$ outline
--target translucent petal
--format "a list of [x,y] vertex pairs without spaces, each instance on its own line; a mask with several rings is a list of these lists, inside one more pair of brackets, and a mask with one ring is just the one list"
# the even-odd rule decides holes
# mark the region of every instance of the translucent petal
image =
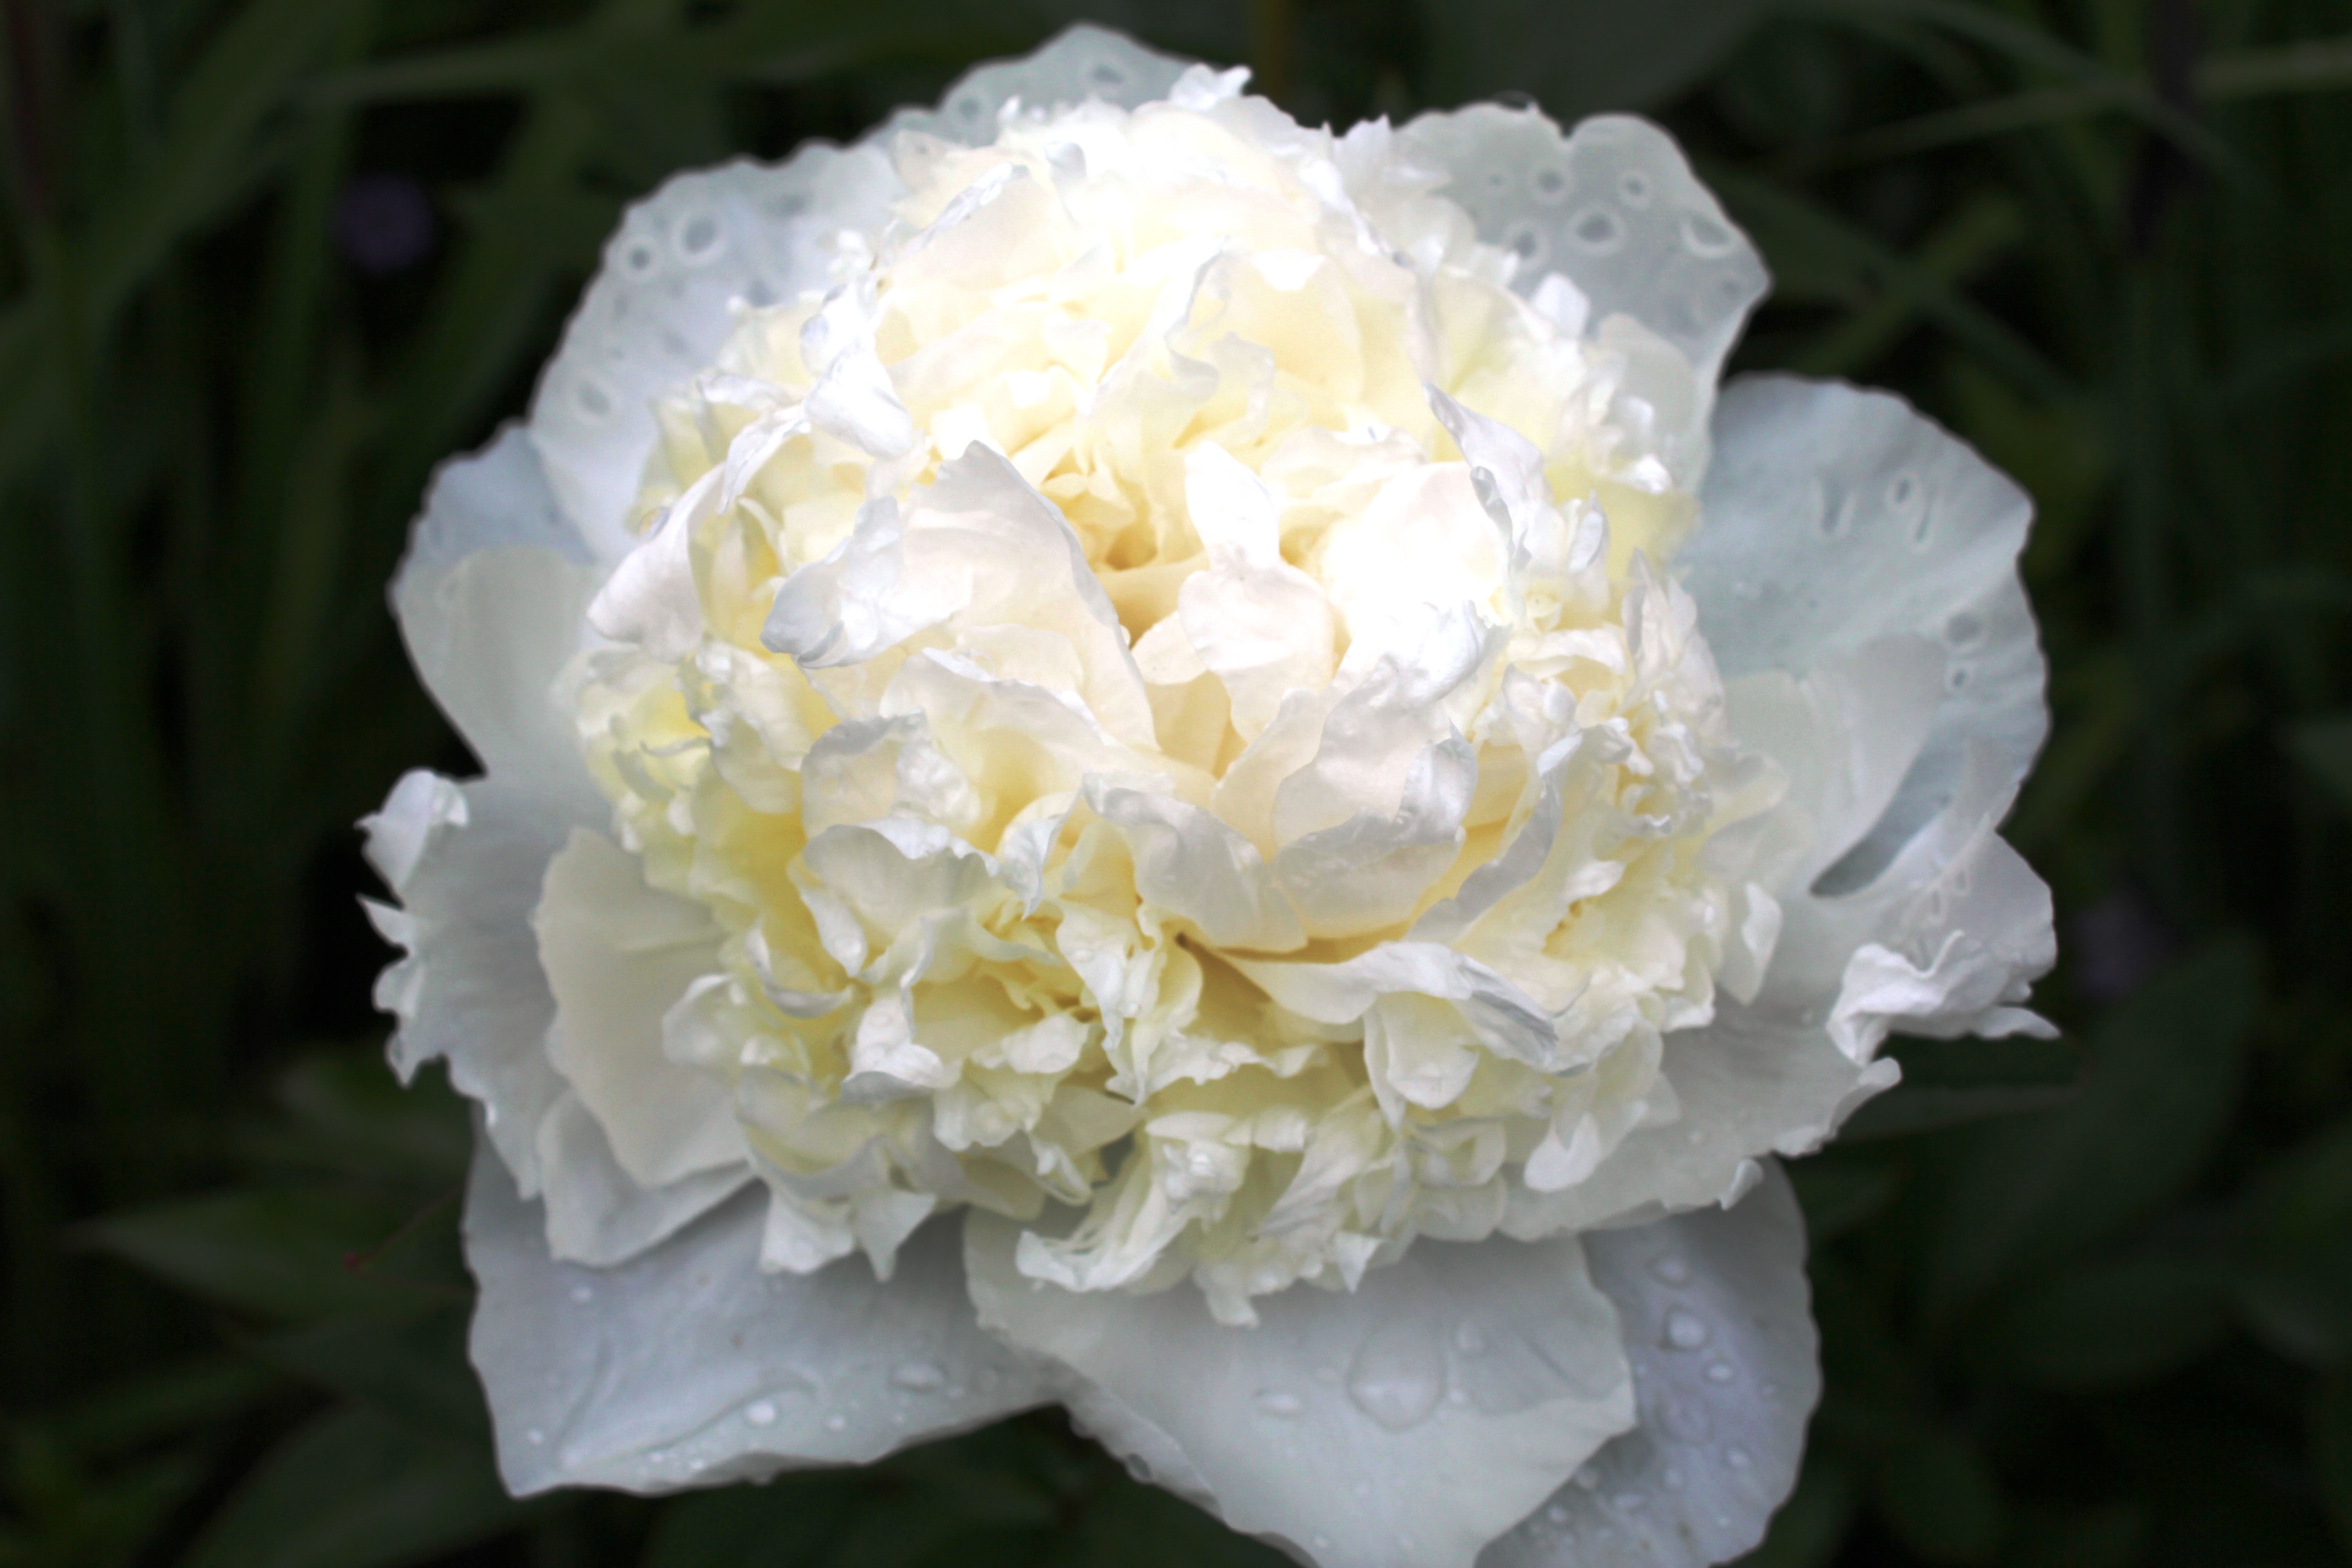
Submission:
[[1704,385],[1710,384],[1748,311],[1769,287],[1767,273],[1754,248],[1692,173],[1671,136],[1645,121],[1624,116],[1594,116],[1567,134],[1540,111],[1479,104],[1419,117],[1399,132],[1403,150],[1448,175],[1439,193],[1469,212],[1482,240],[1506,247],[1521,258],[1516,285],[1534,293],[1547,274],[1559,273],[1588,303],[1587,320],[1595,326],[1622,312],[1682,351]]
[[576,1484],[651,1492],[755,1478],[805,1465],[869,1461],[903,1446],[984,1424],[1042,1401],[1045,1392],[1019,1355],[983,1334],[973,1319],[954,1227],[931,1225],[900,1249],[894,1280],[881,1287],[862,1259],[846,1259],[810,1275],[760,1273],[757,1263],[766,1194],[748,1191],[651,1250],[614,1268],[587,1268],[550,1258],[540,1205],[520,1200],[499,1160],[477,1154],[464,1226],[468,1260],[482,1288],[470,1342],[494,1417],[501,1476],[519,1496]]
[[555,1005],[547,1053],[604,1128],[622,1168],[642,1186],[656,1186],[718,1167],[742,1163],[748,1156],[726,1088],[703,1073],[671,1062],[663,1052],[664,1019],[695,980],[717,969],[720,929],[701,906],[646,886],[636,859],[597,834],[577,829],[548,867],[543,895],[530,920]]
[[1771,668],[1806,675],[1822,658],[1890,635],[1926,636],[1946,652],[1946,695],[1920,753],[1876,828],[1830,877],[1832,888],[1864,883],[1956,794],[1968,742],[1990,745],[2012,782],[2022,778],[2046,731],[2045,668],[2014,565],[2031,517],[2026,495],[1970,449],[1895,397],[1837,384],[1764,376],[1727,388],[1715,417],[1716,453],[1702,496],[1703,524],[1676,561],[1701,611],[1703,630],[1727,678]]
[[533,798],[498,779],[460,784],[418,770],[402,778],[381,812],[364,820],[367,856],[401,901],[401,907],[368,906],[384,937],[407,948],[407,956],[385,969],[375,990],[376,1004],[400,1018],[389,1057],[404,1082],[430,1059],[446,1058],[454,1086],[485,1106],[488,1138],[528,1193],[539,1191],[538,1130],[544,1114],[565,1089],[543,1047],[555,1011],[529,922],[549,863],[571,828]]
[[886,154],[871,142],[845,149],[811,142],[780,165],[743,162],[677,176],[628,210],[542,375],[532,402],[529,431],[562,506],[595,555],[616,560],[629,546],[628,511],[655,439],[654,399],[710,366],[735,323],[733,301],[772,305],[827,286],[832,243],[842,232],[877,237],[903,187]]
[[1091,98],[1129,108],[1166,98],[1192,63],[1155,52],[1118,33],[1082,23],[1070,27],[1028,57],[986,64],[971,70],[946,92],[937,110],[904,109],[886,124],[878,140],[902,130],[916,131],[950,141],[977,145],[994,140],[1000,110],[1016,98],[1027,108],[1074,105]]
[[577,537],[557,513],[540,463],[520,428],[510,427],[483,452],[446,464],[436,477],[392,597],[412,660],[427,689],[493,775],[532,790],[577,821],[603,821],[607,811],[583,766],[569,721],[552,698],[555,679],[583,640],[583,614],[595,585],[595,574]]
[[1201,1500],[1236,1529],[1275,1540],[1301,1559],[1339,1568],[1463,1568],[1633,1418],[1633,1392],[1615,1313],[1589,1279],[1578,1240],[1462,1246],[1421,1242],[1398,1264],[1369,1272],[1352,1294],[1297,1288],[1259,1300],[1257,1328],[1223,1327],[1188,1289],[1145,1296],[1076,1293],[1034,1282],[1014,1268],[1015,1225],[977,1213],[967,1223],[967,1264],[982,1322],[1016,1343],[1059,1360],[1075,1374],[1063,1395],[1079,1422],[1152,1480]]
[[1599,1233],[1585,1239],[1593,1279],[1618,1308],[1636,1375],[1641,1425],[1610,1443],[1545,1505],[1480,1557],[1479,1568],[1584,1568],[1634,1563],[1648,1568],[1698,1568],[1736,1558],[1759,1542],[1769,1517],[1794,1484],[1809,1416],[1821,1393],[1817,1337],[1809,1312],[1804,1224],[1786,1178],[1772,1165],[1757,1188],[1731,1210],[1708,1209],[1635,1229]]

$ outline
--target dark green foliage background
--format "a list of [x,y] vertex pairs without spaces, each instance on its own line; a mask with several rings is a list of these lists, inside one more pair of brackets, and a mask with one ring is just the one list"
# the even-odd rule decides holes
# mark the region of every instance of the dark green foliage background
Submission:
[[[429,468],[514,415],[621,205],[679,167],[852,134],[983,56],[1026,48],[1075,15],[1034,0],[0,0],[7,242],[0,247],[0,1568],[389,1568],[425,1563],[630,1568],[1268,1563],[1270,1554],[1143,1487],[1045,1415],[848,1473],[658,1502],[569,1494],[518,1506],[498,1489],[461,1340],[467,1286],[454,1245],[464,1115],[438,1082],[403,1096],[382,1069],[353,822],[406,765],[470,766],[407,672],[383,595]],[[2030,487],[2041,512],[2026,566],[2053,664],[2053,737],[2011,827],[2056,891],[2068,954],[2041,994],[2074,1045],[1904,1044],[1910,1082],[1800,1171],[1829,1377],[1804,1478],[1759,1564],[2304,1565],[2352,1556],[2352,0],[1213,0],[1181,6],[1088,10],[1172,48],[1244,60],[1301,117],[1340,121],[1519,90],[1563,119],[1628,106],[1664,117],[1767,254],[1778,284],[1739,360],[1895,385]],[[333,214],[354,176],[410,176],[437,212],[438,243],[415,266],[371,275],[337,250]]]

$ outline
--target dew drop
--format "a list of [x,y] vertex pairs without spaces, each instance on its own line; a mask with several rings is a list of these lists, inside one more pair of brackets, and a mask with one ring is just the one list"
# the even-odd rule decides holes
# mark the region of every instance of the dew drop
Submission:
[[1684,240],[1687,248],[1702,258],[1714,258],[1727,255],[1738,247],[1738,237],[1728,226],[1711,217],[1696,214],[1685,216],[1682,226]]
[[1546,1518],[1555,1525],[1566,1525],[1570,1519],[1570,1511],[1564,1505],[1554,1503],[1546,1510]]
[[1624,240],[1624,226],[1614,213],[1604,207],[1595,206],[1587,208],[1571,220],[1570,230],[1571,236],[1580,247],[1595,254],[1607,254],[1616,251]]
[[1303,1403],[1298,1396],[1286,1391],[1269,1389],[1259,1391],[1255,1397],[1256,1407],[1265,1415],[1280,1419],[1296,1418],[1303,1409]]
[[777,1418],[777,1408],[771,1401],[760,1400],[748,1406],[745,1412],[745,1420],[756,1426],[766,1426],[773,1424]]
[[1725,1361],[1717,1360],[1709,1363],[1703,1372],[1707,1381],[1719,1384],[1727,1384],[1734,1381],[1736,1374],[1730,1364]]
[[591,382],[582,382],[574,392],[574,401],[583,411],[593,418],[601,419],[610,415],[614,406],[610,397],[601,387]]
[[838,1433],[845,1431],[847,1425],[846,1417],[839,1413],[827,1417],[824,1424],[824,1427],[828,1432]]
[[640,240],[629,247],[624,254],[624,268],[632,274],[642,278],[651,272],[656,261],[656,254],[652,246]]
[[892,1382],[896,1387],[912,1392],[930,1392],[940,1388],[946,1383],[946,1373],[933,1363],[918,1361],[901,1363],[892,1373]]
[[1737,1471],[1749,1468],[1753,1461],[1748,1451],[1738,1446],[1731,1446],[1725,1450],[1724,1458],[1727,1465]]
[[1948,689],[1955,692],[1964,689],[1969,682],[1971,676],[1970,668],[1965,664],[1955,664],[1947,675]]
[[569,1298],[574,1304],[587,1304],[594,1300],[594,1291],[592,1286],[584,1283],[572,1285],[568,1293]]
[[1965,649],[1976,646],[1985,635],[1985,626],[1981,617],[1971,612],[1962,611],[1950,616],[1944,626],[1944,637],[1948,646],[1955,649]]
[[1318,1532],[1311,1536],[1311,1543],[1318,1552],[1328,1550],[1330,1544],[1329,1538]]
[[546,1440],[545,1435],[541,1429],[534,1427],[529,1429],[526,1434],[527,1439],[532,1446],[543,1446]]
[[1570,185],[1569,177],[1563,170],[1556,167],[1546,167],[1537,170],[1531,179],[1531,185],[1538,200],[1555,203],[1566,195]]
[[1651,1262],[1649,1271],[1658,1282],[1672,1289],[1680,1289],[1689,1284],[1692,1278],[1692,1270],[1686,1259],[1680,1253],[1667,1252],[1661,1254]]
[[1689,1352],[1704,1347],[1710,1340],[1710,1331],[1706,1322],[1696,1313],[1678,1307],[1670,1310],[1664,1316],[1661,1343],[1665,1347],[1679,1351]]
[[1648,175],[1639,171],[1628,171],[1622,175],[1619,182],[1619,191],[1623,200],[1630,205],[1640,207],[1647,205],[1653,193],[1653,187]]
[[682,257],[693,262],[705,259],[718,249],[721,232],[716,219],[706,214],[691,217],[678,230],[677,247]]
[[1351,1402],[1377,1423],[1392,1431],[1407,1431],[1429,1418],[1444,1393],[1446,1374],[1437,1347],[1411,1325],[1400,1325],[1396,1331],[1377,1332],[1359,1349],[1349,1369],[1346,1385]]

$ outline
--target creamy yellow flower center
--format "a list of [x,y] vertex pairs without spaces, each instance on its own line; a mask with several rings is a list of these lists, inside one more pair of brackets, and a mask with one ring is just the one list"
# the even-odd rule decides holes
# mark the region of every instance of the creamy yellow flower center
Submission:
[[757,1164],[778,1195],[767,1261],[807,1269],[862,1244],[878,1263],[937,1205],[974,1203],[1031,1221],[1021,1267],[1070,1289],[1154,1289],[1191,1273],[1223,1318],[1301,1279],[1344,1285],[1417,1236],[1479,1237],[1587,1174],[1633,1126],[1675,1114],[1657,1069],[1661,1035],[1708,1017],[1717,980],[1757,970],[1773,913],[1741,877],[1738,823],[1766,804],[1766,781],[1731,748],[1717,681],[1686,599],[1653,570],[1692,523],[1700,392],[1677,353],[1622,319],[1591,325],[1563,279],[1515,294],[1511,265],[1371,125],[1336,142],[1199,72],[1166,104],[1009,114],[990,147],[901,138],[899,221],[875,248],[844,236],[827,293],[743,315],[715,365],[664,402],[633,554],[593,615],[612,642],[584,657],[573,683],[585,752],[651,884],[706,906],[728,933],[724,966],[672,1009],[665,1049],[729,1086]]

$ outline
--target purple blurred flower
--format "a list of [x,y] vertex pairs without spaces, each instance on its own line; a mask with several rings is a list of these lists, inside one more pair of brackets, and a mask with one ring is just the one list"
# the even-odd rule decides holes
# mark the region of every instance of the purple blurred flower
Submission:
[[333,235],[338,247],[351,263],[365,273],[381,275],[400,271],[423,259],[431,251],[437,234],[437,221],[429,195],[415,180],[402,174],[379,174],[359,176],[347,185],[338,200],[333,219]]

